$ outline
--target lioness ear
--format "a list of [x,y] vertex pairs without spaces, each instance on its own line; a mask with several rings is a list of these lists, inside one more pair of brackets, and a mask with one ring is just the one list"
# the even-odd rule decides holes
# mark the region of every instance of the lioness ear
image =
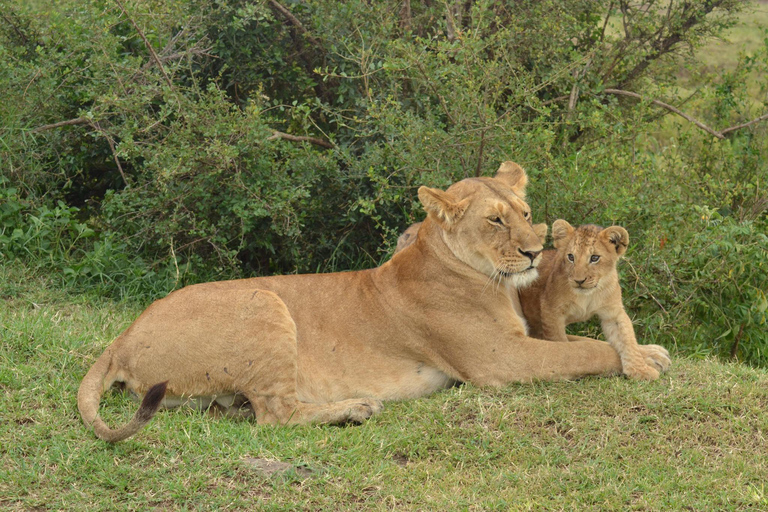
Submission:
[[525,189],[528,182],[528,178],[526,172],[516,163],[509,161],[505,161],[500,166],[495,177],[496,178],[501,180],[512,189],[514,193],[522,199],[525,199]]
[[548,227],[546,223],[542,223],[540,224],[536,224],[532,226],[533,231],[539,239],[539,240],[542,245],[545,243],[548,230]]
[[562,219],[558,219],[553,223],[552,228],[553,243],[555,248],[560,249],[574,232],[574,228],[566,221]]
[[601,237],[610,244],[614,245],[618,256],[622,256],[626,251],[629,241],[629,235],[625,228],[618,226],[612,226],[602,230],[599,235]]
[[465,212],[469,204],[469,199],[465,199],[461,201],[457,201],[455,197],[451,194],[438,189],[421,186],[418,190],[418,196],[428,214],[433,214],[443,227],[449,227],[459,220]]

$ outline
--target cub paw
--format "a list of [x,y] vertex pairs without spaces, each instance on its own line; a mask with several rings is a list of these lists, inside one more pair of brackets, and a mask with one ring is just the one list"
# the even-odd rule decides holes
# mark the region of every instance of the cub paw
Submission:
[[668,351],[664,347],[657,345],[639,345],[638,347],[645,360],[646,363],[653,368],[655,368],[660,372],[666,371],[671,365],[671,359]]

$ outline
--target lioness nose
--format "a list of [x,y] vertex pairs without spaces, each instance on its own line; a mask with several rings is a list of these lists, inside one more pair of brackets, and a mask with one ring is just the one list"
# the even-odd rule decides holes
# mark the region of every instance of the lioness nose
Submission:
[[518,249],[521,254],[527,257],[531,260],[531,262],[539,255],[541,251],[523,251],[522,249]]
[[580,285],[584,284],[587,279],[588,278],[585,278],[581,280],[574,280],[576,283]]

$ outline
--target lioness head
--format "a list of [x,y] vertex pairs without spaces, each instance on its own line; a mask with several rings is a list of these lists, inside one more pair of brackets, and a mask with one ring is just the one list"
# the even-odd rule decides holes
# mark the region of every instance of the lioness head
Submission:
[[418,195],[428,215],[441,229],[441,236],[456,258],[492,279],[507,281],[514,286],[522,287],[534,280],[538,274],[536,268],[540,261],[540,253],[543,248],[540,238],[541,226],[535,231],[532,226],[530,208],[525,201],[525,188],[528,180],[525,171],[514,162],[503,162],[495,177],[469,178],[454,184],[445,191],[423,186],[419,188]]
[[615,272],[616,264],[618,260],[626,251],[629,241],[629,235],[623,227],[613,226],[606,228],[593,225],[583,225],[577,228],[572,227],[566,220],[558,219],[552,226],[553,243],[558,252],[558,259],[562,260],[571,287],[579,293],[590,293],[599,287],[603,277]]

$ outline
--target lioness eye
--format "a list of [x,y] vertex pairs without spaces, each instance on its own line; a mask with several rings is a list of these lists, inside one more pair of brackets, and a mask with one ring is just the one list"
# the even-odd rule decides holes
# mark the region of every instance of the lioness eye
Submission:
[[600,257],[599,255],[592,255],[590,259],[591,264],[592,263],[596,263],[595,262],[599,261]]
[[527,211],[525,212],[524,213],[524,218],[528,219],[530,217],[530,213],[531,212]]
[[570,262],[574,262],[574,255],[572,254],[568,254],[567,257]]
[[497,224],[499,225],[503,225],[503,223],[499,216],[495,217],[492,217],[488,219],[491,223]]

